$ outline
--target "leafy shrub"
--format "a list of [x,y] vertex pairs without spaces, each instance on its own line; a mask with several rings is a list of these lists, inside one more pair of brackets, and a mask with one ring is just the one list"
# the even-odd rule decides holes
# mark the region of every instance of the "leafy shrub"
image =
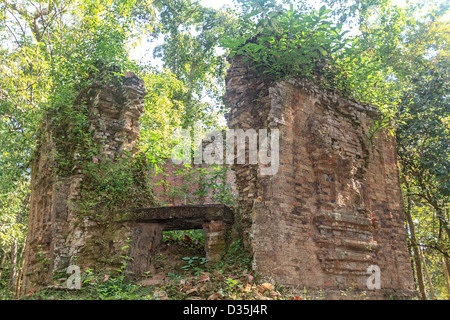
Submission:
[[182,246],[189,247],[193,247],[204,248],[204,235],[202,230],[198,229],[192,230],[177,230],[163,231],[163,241],[166,243],[175,243]]
[[327,76],[331,75],[333,68],[328,67],[332,64],[332,56],[344,48],[346,42],[344,35],[349,31],[342,31],[342,26],[333,24],[326,15],[332,11],[323,6],[319,10],[306,14],[295,10],[292,4],[289,9],[277,6],[273,1],[262,0],[264,1],[251,1],[249,6],[253,5],[251,12],[242,17],[245,22],[242,34],[237,37],[233,35],[222,40],[221,45],[230,50],[230,57],[241,55],[253,62],[255,67],[271,78],[277,80],[292,76],[302,75],[312,78],[318,66],[323,72],[327,66]]

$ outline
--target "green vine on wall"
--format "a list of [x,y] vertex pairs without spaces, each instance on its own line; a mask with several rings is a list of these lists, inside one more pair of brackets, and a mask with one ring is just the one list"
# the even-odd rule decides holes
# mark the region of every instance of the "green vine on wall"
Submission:
[[127,154],[122,158],[114,160],[102,160],[98,162],[87,162],[82,165],[84,175],[83,180],[83,187],[81,193],[81,201],[77,201],[77,210],[84,215],[89,215],[102,226],[106,225],[118,215],[124,215],[124,209],[143,206],[147,205],[153,201],[152,195],[148,185],[146,174],[147,166],[145,155],[140,153],[134,156]]
[[[162,191],[159,195],[161,199],[159,199],[161,205],[173,204],[177,201],[186,204],[199,204],[204,203],[209,194],[212,202],[223,204],[233,208],[237,206],[237,201],[236,196],[233,192],[231,185],[227,181],[227,173],[231,170],[227,166],[215,165],[196,167],[189,165],[185,165],[175,169],[172,174],[164,172],[155,172],[155,175],[162,174],[162,177],[153,184],[154,187],[162,186]],[[168,180],[166,176],[173,177],[180,177],[182,181],[179,185]]]

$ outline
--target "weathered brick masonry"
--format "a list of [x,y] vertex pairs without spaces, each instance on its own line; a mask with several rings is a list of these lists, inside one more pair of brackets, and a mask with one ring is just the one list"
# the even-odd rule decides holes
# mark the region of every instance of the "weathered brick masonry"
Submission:
[[[258,165],[234,165],[242,210],[239,221],[244,232],[244,241],[253,253],[253,268],[269,280],[314,292],[322,289],[327,298],[343,298],[339,291],[353,288],[355,294],[366,289],[369,298],[382,299],[391,297],[409,298],[415,295],[412,272],[406,242],[400,185],[398,175],[395,139],[384,132],[378,133],[374,139],[369,139],[369,129],[379,117],[376,107],[342,98],[338,94],[324,92],[300,79],[295,79],[271,84],[258,75],[241,57],[234,57],[226,79],[226,104],[229,108],[228,124],[231,129],[266,128],[280,129],[280,161],[278,174],[271,176],[263,176]],[[368,291],[366,269],[371,265],[378,265],[381,271],[381,290]]]
[[[64,272],[69,265],[77,265],[83,270],[101,265],[112,269],[121,264],[121,255],[128,253],[121,250],[126,244],[127,238],[132,238],[136,229],[136,225],[116,224],[112,221],[108,228],[94,220],[96,214],[106,214],[102,212],[92,212],[92,216],[86,215],[82,216],[76,208],[77,202],[81,200],[81,192],[85,175],[76,163],[70,174],[62,176],[57,173],[56,147],[54,130],[45,122],[32,165],[31,196],[29,223],[24,259],[23,277],[21,289],[24,293],[35,287],[50,283],[54,280],[55,272]],[[123,77],[121,84],[95,84],[80,94],[81,101],[89,109],[88,124],[93,139],[101,148],[98,161],[120,159],[126,151],[133,154],[137,151],[136,144],[139,133],[139,119],[144,110],[144,97],[146,93],[143,82],[130,72]],[[81,161],[93,161],[89,159]]]

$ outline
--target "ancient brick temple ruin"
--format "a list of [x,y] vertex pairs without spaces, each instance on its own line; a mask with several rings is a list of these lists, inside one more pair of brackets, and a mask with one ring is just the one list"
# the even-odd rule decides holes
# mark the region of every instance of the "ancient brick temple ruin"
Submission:
[[[376,107],[345,99],[334,93],[325,92],[300,79],[271,83],[264,80],[241,57],[234,57],[227,75],[225,101],[230,110],[227,118],[230,129],[280,129],[279,169],[275,175],[263,175],[259,164],[233,165],[241,208],[233,213],[226,206],[211,204],[192,206],[154,207],[128,208],[120,219],[114,219],[106,227],[88,216],[79,217],[73,204],[80,200],[84,173],[75,167],[71,176],[58,176],[53,169],[55,149],[51,130],[43,132],[32,168],[32,189],[30,217],[23,272],[22,291],[50,282],[55,273],[73,264],[80,266],[81,270],[101,264],[115,269],[124,253],[132,258],[127,271],[134,276],[144,273],[161,242],[163,230],[202,228],[205,233],[205,252],[211,260],[218,260],[226,245],[225,235],[233,224],[240,232],[246,246],[252,254],[254,271],[269,281],[289,286],[313,295],[321,291],[326,298],[342,298],[341,291],[352,289],[356,298],[363,290],[370,299],[409,298],[415,296],[413,279],[404,226],[394,138],[382,132],[377,133],[376,138],[370,138],[369,129],[379,116]],[[114,86],[93,86],[86,95],[92,135],[102,147],[100,158],[119,159],[125,152],[136,153],[136,142],[139,135],[139,118],[144,110],[145,87],[134,74],[126,74],[121,84]],[[368,270],[370,265],[379,266],[381,289],[371,290],[367,288]],[[93,216],[103,212],[91,212]]]
[[[120,249],[125,245],[125,241],[130,234],[130,229],[120,225],[112,224],[113,231],[107,232],[93,217],[81,216],[76,209],[76,204],[81,198],[81,191],[85,175],[77,164],[72,170],[71,174],[62,176],[57,173],[55,132],[44,124],[32,166],[31,199],[28,231],[24,259],[23,278],[21,288],[23,292],[48,283],[53,279],[55,272],[62,271],[70,265],[77,265],[85,268],[120,255]],[[89,110],[88,124],[94,141],[100,144],[101,149],[98,161],[109,159],[113,161],[122,157],[126,151],[135,154],[139,128],[138,121],[144,110],[144,97],[146,93],[142,82],[133,73],[125,74],[122,85],[93,85],[84,92],[80,93],[81,99],[80,104],[86,105]]]
[[[62,175],[57,170],[57,147],[55,142],[57,133],[45,121],[32,166],[31,199],[28,234],[27,235],[21,292],[29,292],[36,288],[53,284],[57,275],[68,278],[65,272],[70,265],[78,266],[82,271],[88,269],[96,271],[114,271],[126,264],[126,276],[137,277],[149,270],[154,255],[161,246],[163,230],[204,229],[206,258],[212,261],[220,259],[227,243],[226,235],[233,223],[233,213],[228,207],[219,204],[160,207],[152,207],[154,202],[150,194],[141,204],[141,208],[123,207],[113,215],[103,209],[93,208],[88,212],[80,212],[79,202],[86,201],[82,192],[86,185],[87,175],[82,166],[87,162],[97,166],[109,161],[116,164],[135,155],[138,151],[137,144],[139,133],[139,119],[144,111],[144,98],[146,94],[143,82],[132,73],[126,73],[122,78],[114,78],[108,83],[99,82],[82,91],[74,104],[76,108],[86,107],[88,112],[87,120],[91,138],[99,150],[95,157],[84,157],[77,152],[73,154],[75,164],[70,173]],[[143,188],[150,178],[145,170],[137,167],[135,175],[144,178],[144,182],[136,185],[135,188]]]
[[[412,271],[407,247],[398,170],[395,138],[381,131],[371,140],[369,129],[379,117],[377,107],[348,100],[333,93],[328,93],[300,79],[294,79],[277,83],[267,83],[240,57],[235,57],[227,74],[225,101],[230,110],[227,123],[231,129],[266,128],[280,130],[280,142],[279,169],[276,175],[261,175],[262,165],[234,165],[242,212],[239,220],[243,229],[244,240],[253,253],[253,269],[269,280],[317,293],[321,289],[327,298],[340,298],[340,290],[352,289],[355,293],[367,290],[367,296],[374,299],[399,298],[409,298],[415,295]],[[367,285],[367,268],[372,265],[378,266],[380,270],[381,290],[369,291]]]

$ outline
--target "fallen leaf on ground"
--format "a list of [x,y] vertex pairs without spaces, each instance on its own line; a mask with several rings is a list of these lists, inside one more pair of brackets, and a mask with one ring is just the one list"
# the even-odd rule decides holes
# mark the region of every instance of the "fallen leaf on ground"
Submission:
[[207,299],[208,300],[218,300],[223,297],[222,296],[220,293],[219,293],[214,293],[210,295]]
[[199,277],[199,282],[205,282],[210,280],[210,277],[207,275],[203,275]]
[[258,290],[262,293],[266,291],[273,291],[274,289],[274,285],[273,285],[269,283],[264,283],[259,286],[258,285]]
[[192,288],[194,289],[191,289],[187,291],[186,290],[186,295],[188,295],[194,292],[197,292],[198,291],[197,288]]
[[271,290],[270,295],[275,297],[276,296],[281,296],[281,294],[277,291],[272,291]]

